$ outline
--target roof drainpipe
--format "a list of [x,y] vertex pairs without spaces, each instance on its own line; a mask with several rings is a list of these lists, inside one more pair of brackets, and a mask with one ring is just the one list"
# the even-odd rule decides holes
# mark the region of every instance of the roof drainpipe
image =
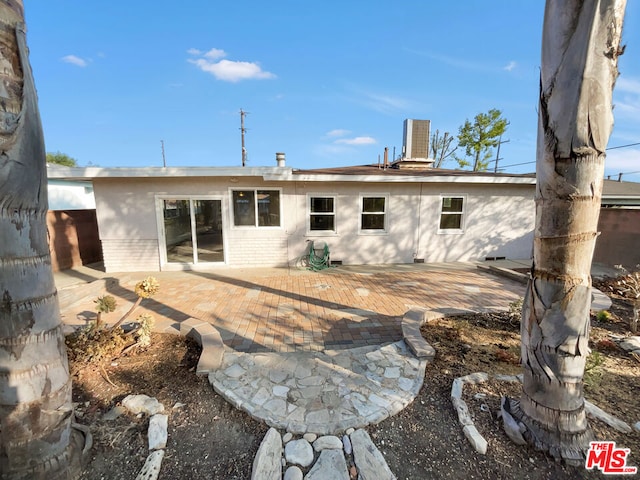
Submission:
[[276,159],[277,167],[285,167],[285,153],[281,152],[277,152],[276,155]]

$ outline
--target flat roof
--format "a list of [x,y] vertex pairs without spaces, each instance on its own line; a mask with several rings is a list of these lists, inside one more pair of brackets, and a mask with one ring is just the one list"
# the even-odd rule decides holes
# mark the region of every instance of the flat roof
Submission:
[[[517,174],[429,168],[384,168],[374,165],[367,165],[313,169],[297,169],[289,167],[113,167],[106,168],[98,167],[67,167],[56,165],[47,165],[48,179],[83,181],[106,178],[165,178],[188,177],[260,177],[266,181],[345,182],[419,183],[449,183],[535,185],[536,181],[535,173]],[[636,204],[640,196],[640,183],[635,182],[608,180],[604,179],[603,198],[610,203],[625,203],[630,201]]]
[[377,182],[404,183],[425,182],[448,183],[484,183],[535,184],[535,174],[510,174],[437,169],[430,168],[422,169],[398,169],[394,168],[380,169],[373,165],[322,169],[305,170],[286,167],[131,167],[67,167],[50,164],[47,169],[48,178],[52,179],[84,181],[105,178],[164,178],[187,177],[260,177],[267,181],[345,182]]

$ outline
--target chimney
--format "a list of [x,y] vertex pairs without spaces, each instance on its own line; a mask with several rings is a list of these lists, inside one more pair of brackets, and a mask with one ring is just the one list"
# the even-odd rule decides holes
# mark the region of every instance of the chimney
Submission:
[[285,153],[281,152],[277,152],[276,155],[276,159],[277,167],[285,167]]
[[384,152],[384,169],[386,169],[389,167],[388,156],[388,147],[385,147]]

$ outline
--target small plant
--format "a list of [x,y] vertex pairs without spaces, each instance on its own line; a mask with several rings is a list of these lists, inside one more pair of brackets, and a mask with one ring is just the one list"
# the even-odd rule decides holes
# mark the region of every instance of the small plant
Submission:
[[95,323],[91,323],[87,327],[80,329],[65,338],[66,343],[70,359],[79,364],[84,365],[94,362],[100,362],[106,359],[111,359],[119,353],[127,342],[126,336],[120,328],[114,330],[101,328]]
[[510,303],[509,304],[509,316],[512,320],[516,319],[519,321],[521,317],[524,302],[524,298],[520,298]]
[[149,276],[136,284],[134,291],[139,297],[127,313],[110,328],[113,329],[120,326],[135,310],[140,304],[143,299],[150,298],[158,292],[159,288],[159,283],[153,276]]
[[596,351],[593,351],[588,355],[585,366],[584,377],[584,384],[591,386],[596,386],[599,382],[602,376],[603,372],[603,366],[605,358],[602,354]]
[[612,319],[612,315],[609,311],[605,310],[602,310],[597,313],[596,317],[599,322],[608,322]]
[[595,344],[595,348],[600,351],[609,352],[616,352],[620,350],[620,348],[616,343],[611,340],[607,338],[603,338],[605,339],[598,340]]
[[155,277],[149,276],[136,284],[135,289],[135,293],[141,298],[150,298],[156,294],[159,289],[159,283]]
[[520,363],[520,359],[518,355],[509,350],[497,349],[494,353],[495,358],[499,361],[516,365]]
[[[156,294],[160,285],[154,277],[148,277],[136,284],[135,289],[138,299],[125,315],[109,328],[102,328],[102,314],[114,312],[117,304],[114,297],[110,295],[105,295],[94,300],[98,314],[96,321],[66,337],[66,341],[69,357],[78,364],[85,365],[94,362],[99,363],[104,360],[117,356],[131,348],[149,346],[151,342],[151,332],[153,328],[154,321],[152,316],[147,314],[140,315],[137,320],[138,327],[128,333],[124,332],[120,326],[133,312],[140,304],[143,298],[149,298]],[[132,338],[136,342],[124,348],[127,343],[131,343]]]
[[104,295],[106,296],[99,297],[93,302],[96,303],[97,318],[96,319],[96,326],[100,327],[102,323],[102,313],[111,313],[115,311],[117,305],[116,300],[113,296],[109,295]]
[[148,314],[141,314],[136,320],[139,325],[138,329],[135,331],[136,337],[137,345],[141,347],[148,347],[151,343],[151,334],[154,324],[154,320],[152,316]]

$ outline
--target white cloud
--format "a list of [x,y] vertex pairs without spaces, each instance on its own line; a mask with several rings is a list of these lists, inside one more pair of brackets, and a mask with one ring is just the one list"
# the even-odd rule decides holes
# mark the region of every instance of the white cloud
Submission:
[[511,61],[504,67],[503,68],[504,70],[510,72],[514,70],[516,68],[517,64],[515,61]]
[[352,138],[344,138],[336,140],[334,143],[338,144],[351,145],[365,145],[376,144],[377,142],[373,137],[367,136],[359,136]]
[[88,63],[87,61],[77,56],[73,55],[67,55],[63,57],[62,56],[61,60],[66,63],[67,63],[81,67],[85,67],[89,64]]
[[217,60],[217,59],[226,57],[227,55],[225,51],[221,49],[212,48],[203,55],[204,57],[209,59],[212,60]]
[[348,131],[350,130],[340,129],[333,129],[325,134],[326,137],[341,137],[347,135],[352,132]]
[[255,79],[268,79],[277,77],[273,73],[263,70],[258,63],[252,62],[225,60],[216,61],[227,56],[226,51],[219,49],[213,48],[204,53],[196,49],[191,49],[186,52],[192,55],[203,57],[196,59],[188,59],[189,62],[195,65],[202,71],[212,74],[216,79],[234,83],[242,80]]

